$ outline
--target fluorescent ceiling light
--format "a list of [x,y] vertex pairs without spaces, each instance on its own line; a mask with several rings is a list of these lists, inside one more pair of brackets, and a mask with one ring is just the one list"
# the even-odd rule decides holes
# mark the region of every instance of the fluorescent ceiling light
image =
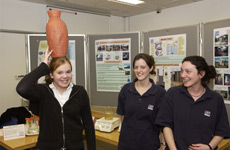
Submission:
[[138,0],[107,0],[110,1],[119,3],[133,5],[137,5],[143,3],[144,3],[144,1]]

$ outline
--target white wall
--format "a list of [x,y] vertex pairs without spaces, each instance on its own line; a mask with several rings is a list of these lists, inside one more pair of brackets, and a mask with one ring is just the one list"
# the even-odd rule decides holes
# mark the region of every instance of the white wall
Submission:
[[[94,34],[101,33],[108,33],[109,31],[109,18],[111,17],[106,16],[102,16],[90,14],[86,14],[80,12],[75,15],[71,13],[62,13],[61,16],[62,20],[66,23],[68,29],[68,33],[75,34],[77,33],[82,34],[87,34],[96,33]],[[100,27],[100,28],[97,27],[101,26]]]
[[[15,78],[16,75],[22,75],[26,74],[26,55],[25,57],[26,49],[26,34],[23,34],[23,32],[40,32],[45,33],[45,29],[48,18],[46,5],[32,3],[16,0],[0,0],[0,49],[1,53],[0,58],[1,63],[0,64],[1,73],[0,78],[0,96],[1,94],[0,103],[0,116],[7,108],[19,106],[21,105],[21,100],[20,96],[16,93],[15,89],[18,82]],[[124,18],[120,17],[110,16],[112,17],[81,13],[80,12],[76,15],[69,13],[62,13],[61,17],[66,23],[70,34],[102,34],[117,32],[124,32],[124,27],[123,22]],[[15,33],[5,32],[7,31],[11,31]]]
[[46,7],[43,5],[35,4],[31,5],[31,3],[29,3],[17,0],[0,0],[0,19],[1,24],[0,25],[0,29],[18,30],[27,31],[40,32],[45,31],[45,27],[44,24],[46,21],[46,13],[45,15]]
[[91,14],[89,14],[78,12],[77,15],[76,15],[72,13],[68,13],[62,12],[61,17],[63,21],[67,24],[68,32],[71,34],[77,34],[75,33],[82,34],[102,34],[119,32],[123,32],[125,31],[124,24],[124,18],[120,17],[112,16],[103,16]]
[[129,25],[128,27],[128,31],[148,31],[162,29],[177,27],[192,25],[197,24],[204,22],[207,22],[220,20],[228,18],[230,18],[230,11],[229,7],[230,5],[230,1],[228,0],[205,0],[198,2],[181,6],[162,10],[161,13],[157,14],[156,12],[147,13],[142,15],[133,16],[133,17],[126,18],[126,23],[127,21]]
[[[16,75],[24,75],[26,72],[25,43],[26,39],[25,38],[25,34],[20,34],[0,32],[0,53],[1,51],[0,59],[1,61],[0,66],[1,70],[0,81],[0,96],[1,94],[0,103],[0,114],[2,114],[7,108],[21,106],[21,99],[17,93],[15,89],[18,82],[15,78]],[[27,3],[14,0],[0,0],[0,30],[10,30],[38,32],[44,32],[44,23],[42,23],[46,20],[46,16],[40,12],[46,11],[46,7],[39,5],[31,5]]]
[[[15,88],[18,82],[19,81],[15,79],[15,75],[24,75],[26,71],[25,54],[25,50],[24,52],[25,46],[25,36],[21,34],[12,34],[0,33],[0,49],[1,53],[0,58],[1,61],[0,66],[1,70],[0,85],[0,96],[1,94],[0,101],[0,113],[4,111],[8,108],[11,107],[15,107],[21,105],[21,102],[19,97],[15,90]],[[17,48],[15,48],[15,45],[17,45]]]

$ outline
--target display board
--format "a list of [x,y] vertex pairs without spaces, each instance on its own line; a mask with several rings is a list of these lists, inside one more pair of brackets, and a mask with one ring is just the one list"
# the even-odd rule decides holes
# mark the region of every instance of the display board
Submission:
[[197,55],[199,55],[200,48],[199,47],[199,25],[191,25],[193,26],[188,26],[173,28],[158,30],[146,32],[144,34],[144,53],[148,53],[149,55],[149,50],[150,46],[149,39],[150,37],[154,37],[167,36],[172,35],[185,34],[186,36],[186,56]]
[[[205,58],[208,64],[213,65],[214,57],[214,39],[213,41],[214,35],[214,30],[220,28],[230,27],[230,19],[225,19],[227,20],[222,20],[218,21],[203,23],[202,26],[202,32],[203,46],[202,44],[203,50],[203,55]],[[230,120],[230,104],[228,103],[225,104],[227,109],[229,122]],[[213,88],[214,85],[212,83],[211,87]],[[229,41],[229,36],[228,39]],[[229,51],[228,53],[229,56]],[[229,48],[227,49],[229,50]]]
[[[123,42],[123,48],[128,47],[129,51],[129,59],[131,63],[129,64],[130,70],[130,74],[131,78],[127,80],[131,82],[134,78],[133,70],[132,65],[132,61],[136,55],[140,52],[140,33],[138,32],[134,32],[132,33],[111,34],[101,35],[88,35],[89,61],[89,94],[91,101],[91,105],[102,106],[112,106],[116,107],[118,102],[118,97],[119,91],[117,90],[111,91],[103,89],[98,86],[99,82],[103,82],[104,81],[99,81],[97,77],[99,73],[97,69],[99,65],[97,64],[100,59],[101,56],[106,57],[107,60],[114,56],[109,57],[111,56],[105,54],[107,53],[114,52],[110,55],[114,55],[117,53],[123,53],[126,51],[121,48],[117,51],[116,46],[121,45],[122,48],[121,42],[122,44]],[[103,43],[104,41],[106,49],[104,50],[103,50],[103,46],[102,44],[99,50],[98,42],[99,43]],[[108,62],[107,64],[109,65],[108,69],[113,68],[113,62]],[[114,61],[116,61],[116,58],[122,57],[121,60],[121,63],[125,56],[124,56],[123,54],[118,57],[115,56],[115,57]],[[104,51],[102,56],[98,55],[98,51]],[[129,46],[124,46],[125,41],[130,41],[127,43],[125,43]],[[120,71],[124,71],[122,67]],[[108,84],[112,84],[108,81],[107,82]],[[107,71],[106,69],[104,66],[104,70]],[[115,67],[117,64],[114,63]],[[119,68],[118,71],[116,72],[119,72]],[[113,43],[115,44],[110,44]]]
[[171,87],[181,85],[182,81],[180,77],[180,65],[182,61],[186,56],[195,55],[199,55],[200,50],[199,33],[199,25],[194,25],[192,26],[187,26],[174,28],[151,31],[143,33],[144,40],[143,47],[143,52],[153,56],[155,60],[156,66],[155,68],[156,74],[153,78],[156,84],[163,86],[167,91]]
[[[85,88],[87,87],[86,70],[86,51],[85,47],[86,47],[85,39],[85,35],[71,34],[69,34],[69,41],[73,41],[71,42],[74,43],[75,54],[75,58],[74,56],[70,56],[68,57],[73,57],[74,59],[75,64],[72,63],[73,69],[76,73],[74,79],[73,79],[76,83],[78,85],[84,86]],[[44,41],[46,41],[46,34],[31,34],[29,35],[28,36],[28,54],[27,52],[28,59],[27,63],[28,71],[29,72],[37,67],[39,62],[39,55],[43,52],[38,50],[41,50],[43,40]]]

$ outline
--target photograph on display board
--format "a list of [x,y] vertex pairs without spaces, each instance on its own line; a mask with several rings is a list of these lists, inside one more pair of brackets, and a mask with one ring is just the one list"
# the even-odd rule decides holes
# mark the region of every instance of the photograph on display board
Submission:
[[228,45],[228,34],[224,34],[222,35],[221,33],[217,31],[216,33],[215,31],[215,36],[216,34],[215,39],[215,45]]
[[121,50],[124,51],[128,51],[129,49],[129,45],[125,44],[122,44],[121,46]]
[[103,61],[103,53],[96,53],[96,61]]
[[227,91],[219,90],[214,90],[221,95],[224,99],[227,99],[228,96]]
[[182,84],[183,83],[182,79],[180,75],[180,70],[181,70],[178,64],[175,64],[175,66],[156,66],[156,74],[153,78],[157,85],[159,85],[163,86],[166,90],[170,88],[171,87],[177,86]]
[[215,56],[228,56],[228,46],[216,46],[215,49]]
[[227,101],[230,102],[230,87],[228,87],[228,96]]
[[129,60],[129,52],[123,52],[123,58],[121,59],[125,60]]
[[224,74],[224,85],[230,85],[230,74]]
[[182,79],[180,75],[180,71],[172,71],[171,74],[171,87],[177,86],[182,84],[183,83]]
[[97,51],[101,52],[99,51],[105,51],[106,49],[105,50],[105,45],[101,45],[97,46]]
[[121,45],[113,45],[113,51],[120,51],[121,49]]
[[112,45],[106,45],[106,51],[112,51],[113,47]]
[[216,78],[215,79],[215,84],[218,85],[223,85],[223,79],[222,74],[217,74]]
[[215,68],[228,68],[229,66],[229,58],[227,57],[216,57],[215,60]]

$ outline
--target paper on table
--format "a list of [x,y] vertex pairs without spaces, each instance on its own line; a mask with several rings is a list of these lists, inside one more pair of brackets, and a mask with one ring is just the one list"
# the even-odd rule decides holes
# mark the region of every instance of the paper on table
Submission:
[[20,138],[25,137],[25,129],[24,124],[18,124],[20,125],[16,125],[4,126],[3,129],[4,140],[7,140]]

